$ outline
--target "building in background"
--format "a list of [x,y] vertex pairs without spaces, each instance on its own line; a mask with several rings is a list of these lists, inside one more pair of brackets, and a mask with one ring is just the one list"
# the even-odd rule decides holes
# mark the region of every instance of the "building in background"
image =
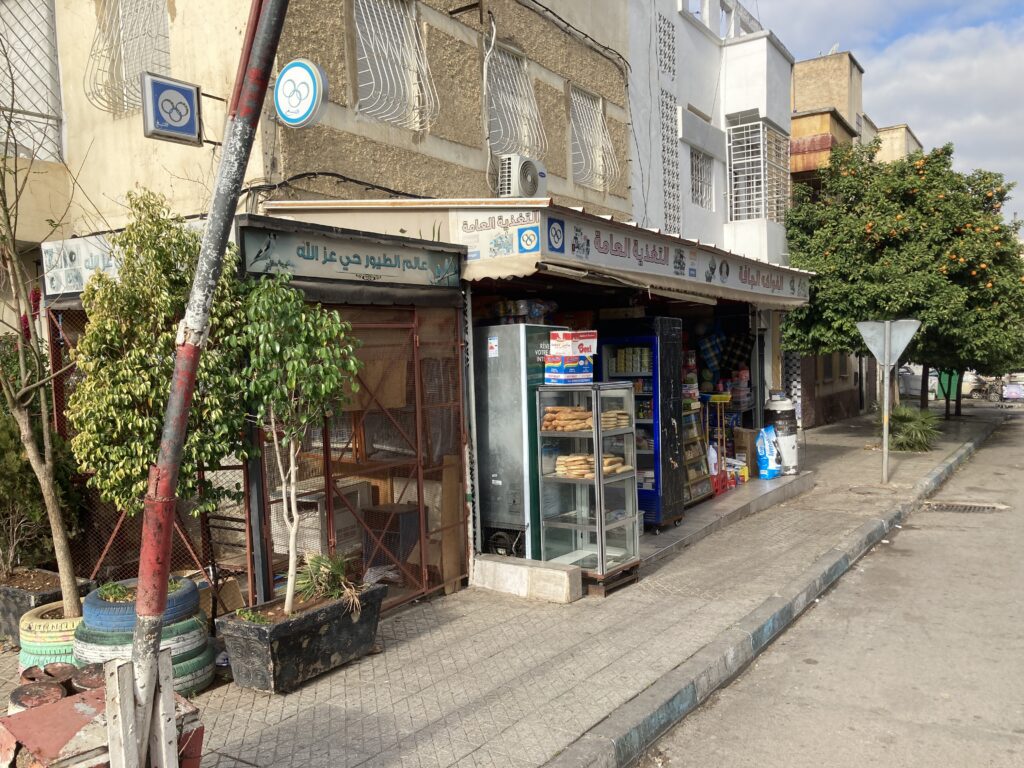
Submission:
[[[851,52],[839,52],[795,63],[793,69],[790,165],[793,185],[804,184],[820,190],[820,170],[827,167],[833,147],[858,143],[867,144],[878,138],[881,144],[877,160],[888,163],[922,149],[922,145],[908,126],[903,124],[879,128],[863,109],[863,68]],[[872,356],[860,357],[851,353],[836,353],[802,358],[794,353],[784,353],[785,388],[798,403],[802,426],[810,427],[849,417],[870,409],[877,399],[877,366]]]

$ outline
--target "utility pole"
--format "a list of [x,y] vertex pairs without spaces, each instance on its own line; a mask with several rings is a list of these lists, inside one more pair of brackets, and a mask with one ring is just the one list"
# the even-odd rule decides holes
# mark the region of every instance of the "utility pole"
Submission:
[[145,763],[157,676],[158,657],[167,592],[178,477],[200,355],[208,333],[210,311],[255,134],[273,66],[289,0],[252,0],[245,38],[229,110],[229,117],[211,207],[203,236],[198,263],[185,316],[178,329],[174,370],[157,462],[150,470],[144,505],[137,600],[137,621],[134,633],[132,655],[135,680],[135,712],[140,755]]

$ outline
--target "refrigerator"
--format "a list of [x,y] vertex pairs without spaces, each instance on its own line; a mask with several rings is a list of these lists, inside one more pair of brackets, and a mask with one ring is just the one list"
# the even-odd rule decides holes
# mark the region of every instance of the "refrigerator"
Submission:
[[550,350],[550,332],[566,327],[529,324],[510,324],[474,328],[474,374],[475,378],[478,478],[482,536],[481,549],[485,552],[537,559],[541,558],[537,448],[536,388],[544,383],[544,358]]

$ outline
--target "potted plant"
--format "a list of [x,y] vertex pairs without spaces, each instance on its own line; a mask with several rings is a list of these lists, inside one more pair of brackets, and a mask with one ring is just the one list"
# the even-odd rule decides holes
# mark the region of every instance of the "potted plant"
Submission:
[[[23,667],[54,661],[69,661],[71,650],[70,635],[74,627],[63,620],[62,603],[48,605],[62,598],[59,574],[43,567],[53,556],[46,511],[37,481],[30,466],[24,458],[17,427],[12,417],[0,409],[0,634],[23,646]],[[73,518],[68,515],[68,491],[61,488],[65,525],[73,531]],[[55,446],[58,473],[63,468],[65,453],[61,446]],[[79,596],[91,588],[91,582],[79,579]],[[21,617],[30,612],[23,637]]]
[[261,606],[258,612],[248,611],[218,621],[218,627],[228,640],[228,653],[235,678],[240,684],[270,691],[289,691],[305,680],[367,652],[375,631],[384,588],[362,592],[347,578],[344,561],[308,556],[304,572],[303,603],[296,611],[295,596],[299,557],[297,538],[300,520],[297,499],[299,452],[311,424],[322,424],[329,407],[345,402],[357,385],[358,363],[349,327],[336,313],[305,302],[301,293],[291,288],[288,274],[260,278],[247,297],[243,343],[249,357],[243,376],[249,399],[250,417],[269,439],[280,491],[283,520],[288,533],[288,568],[284,598]]
[[382,603],[388,589],[383,584],[355,583],[348,576],[346,558],[310,554],[297,574],[298,610],[288,614],[284,609],[284,597],[254,609],[241,609],[233,614],[217,619],[217,628],[224,640],[235,682],[240,686],[275,693],[285,693],[293,690],[305,681],[367,654],[373,648]]

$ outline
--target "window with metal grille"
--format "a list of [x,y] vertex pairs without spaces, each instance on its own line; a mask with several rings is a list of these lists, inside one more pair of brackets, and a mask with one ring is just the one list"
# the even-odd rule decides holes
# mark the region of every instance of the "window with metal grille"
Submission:
[[730,126],[728,130],[729,191],[730,195],[730,221],[764,218],[781,223],[790,204],[789,141],[784,135],[761,121]]
[[620,171],[605,118],[601,98],[571,86],[570,91],[570,119],[572,135],[572,149],[573,181],[600,190],[605,190],[613,186],[618,179]]
[[677,107],[674,96],[669,91],[661,90],[660,98],[661,148],[664,204],[664,229],[675,234],[681,232],[681,206],[679,176],[679,144],[677,124]]
[[141,107],[141,76],[144,71],[162,75],[170,74],[169,20],[165,0],[98,0],[97,5],[97,22],[85,74],[85,90],[87,99],[99,109],[120,116],[132,113]]
[[690,152],[691,178],[691,202],[709,211],[714,211],[714,191],[713,176],[714,164],[711,156],[691,147]]
[[659,13],[657,23],[657,59],[660,72],[674,79],[676,72],[676,33],[674,25],[671,19]]
[[360,113],[412,130],[426,130],[438,114],[438,101],[415,14],[415,6],[411,0],[354,0],[356,40],[358,109]]
[[5,145],[0,151],[18,157],[32,157],[48,161],[61,160],[61,104],[53,0],[0,0],[0,128],[3,132]]
[[487,61],[487,81],[488,133],[491,152],[496,155],[517,153],[542,160],[547,150],[546,138],[542,125],[533,87],[523,58],[507,50],[495,48]]

